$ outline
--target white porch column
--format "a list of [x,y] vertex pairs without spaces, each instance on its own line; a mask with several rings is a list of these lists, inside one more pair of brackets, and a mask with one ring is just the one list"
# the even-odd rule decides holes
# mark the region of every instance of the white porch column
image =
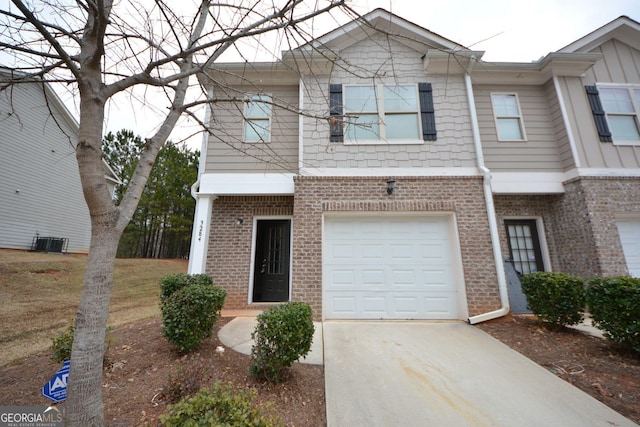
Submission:
[[196,201],[196,205],[194,219],[194,226],[192,234],[191,244],[188,268],[188,274],[196,274],[205,273],[207,250],[210,227],[212,204],[217,197],[210,194],[198,194]]

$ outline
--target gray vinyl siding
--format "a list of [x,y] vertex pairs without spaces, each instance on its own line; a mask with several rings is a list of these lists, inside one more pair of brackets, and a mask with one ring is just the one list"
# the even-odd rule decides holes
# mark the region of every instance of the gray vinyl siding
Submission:
[[[470,118],[463,76],[425,75],[422,52],[418,52],[381,34],[375,34],[339,52],[340,59],[334,67],[331,75],[307,77],[305,81],[304,102],[311,117],[304,117],[304,166],[310,168],[339,168],[344,169],[367,168],[454,168],[458,167],[473,168],[476,164]],[[435,141],[419,141],[415,144],[368,144],[350,145],[342,143],[331,143],[329,124],[326,119],[329,114],[329,84],[356,85],[397,85],[416,84],[420,82],[432,83],[437,137]]]
[[[274,103],[288,106],[288,108],[272,107],[271,135],[269,143],[243,143],[243,101],[215,103],[211,116],[211,125],[214,133],[209,137],[205,169],[206,173],[296,172],[298,168],[298,133],[299,123],[296,111],[298,107],[298,86],[271,86],[260,88],[263,93],[271,95]],[[244,99],[243,93],[255,93],[257,88],[239,88],[234,97]],[[214,88],[214,96],[224,96]]]
[[[33,236],[69,238],[69,252],[88,252],[90,237],[90,217],[82,192],[74,147],[77,142],[77,128],[65,119],[66,112],[58,108],[56,103],[49,99],[48,106],[41,86],[36,84],[22,84],[0,94],[0,248],[31,249]],[[51,118],[49,107],[57,119]]]
[[[475,85],[474,90],[476,106],[484,156],[487,167],[493,171],[500,172],[514,172],[518,171],[541,172],[558,172],[563,170],[562,153],[556,132],[557,125],[550,109],[548,90],[542,86],[511,86],[487,85]],[[491,100],[491,93],[516,93],[518,97],[527,141],[498,141],[497,132]]]
[[619,146],[606,142],[600,142],[585,91],[585,85],[601,83],[640,84],[640,52],[619,41],[612,39],[590,52],[597,53],[602,53],[604,57],[581,78],[565,78],[563,86],[568,113],[570,116],[582,167],[587,168],[640,168],[640,146]]

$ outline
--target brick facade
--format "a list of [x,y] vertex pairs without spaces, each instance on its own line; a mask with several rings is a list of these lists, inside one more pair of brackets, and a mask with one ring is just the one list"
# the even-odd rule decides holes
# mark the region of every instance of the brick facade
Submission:
[[508,248],[504,226],[504,217],[539,217],[543,219],[545,236],[552,270],[575,274],[587,278],[612,275],[627,275],[628,271],[615,220],[616,215],[635,214],[640,215],[640,178],[594,178],[584,177],[565,182],[565,194],[550,196],[498,196],[494,198],[499,227],[503,255],[508,255]]
[[[323,214],[327,212],[432,212],[455,213],[460,245],[469,315],[472,316],[499,308],[500,303],[481,179],[476,177],[445,178],[441,177],[419,178],[413,177],[397,178],[396,191],[390,197],[386,192],[386,178],[372,177],[338,178],[296,177],[295,182],[296,192],[294,197],[221,197],[214,202],[206,272],[214,277],[214,282],[228,291],[225,308],[241,309],[248,308],[253,217],[258,216],[272,216],[293,215],[293,253],[292,300],[308,302],[312,306],[316,318],[320,319],[322,311],[322,228]],[[236,224],[239,217],[244,220],[243,224]],[[257,304],[250,308],[261,308]]]
[[[257,217],[280,216],[291,216],[293,212],[293,196],[225,196],[214,200],[211,218],[211,228],[208,245],[206,273],[213,277],[214,283],[227,291],[225,309],[248,309],[251,257],[251,251],[253,231],[253,219]],[[258,309],[268,307],[266,304],[250,306]],[[238,219],[242,219],[242,224],[238,224]]]

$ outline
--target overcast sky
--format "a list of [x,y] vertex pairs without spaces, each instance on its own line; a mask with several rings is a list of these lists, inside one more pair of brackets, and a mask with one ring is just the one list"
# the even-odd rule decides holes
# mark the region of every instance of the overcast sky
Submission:
[[353,8],[362,13],[380,7],[387,10],[464,46],[486,51],[483,60],[500,61],[530,62],[567,45],[620,16],[625,15],[640,22],[640,0],[439,0],[354,0],[350,4]]

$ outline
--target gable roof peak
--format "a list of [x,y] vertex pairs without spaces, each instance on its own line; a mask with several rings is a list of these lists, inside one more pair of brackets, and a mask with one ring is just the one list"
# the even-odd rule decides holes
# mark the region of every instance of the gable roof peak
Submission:
[[579,39],[560,49],[558,52],[563,53],[585,52],[589,51],[611,39],[616,39],[621,41],[636,49],[640,50],[640,22],[634,20],[625,15],[622,15],[617,18],[607,23]]
[[450,51],[467,50],[467,48],[440,35],[392,13],[382,8],[376,8],[365,14],[359,16],[347,23],[294,50],[327,49],[336,52],[352,45],[370,36],[376,32],[381,32],[419,51],[424,52],[428,49],[438,49]]

